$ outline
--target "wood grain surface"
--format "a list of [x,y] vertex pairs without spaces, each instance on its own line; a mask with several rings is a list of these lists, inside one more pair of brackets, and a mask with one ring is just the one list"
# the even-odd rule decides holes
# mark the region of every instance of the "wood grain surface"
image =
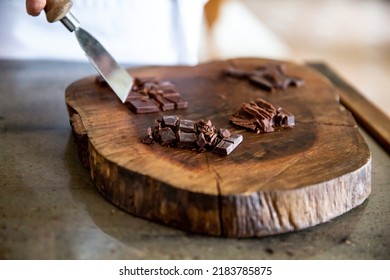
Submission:
[[[87,168],[98,190],[112,203],[132,214],[185,230],[219,236],[236,237],[246,237],[263,236],[303,229],[329,220],[361,204],[368,196],[371,190],[371,156],[367,145],[350,113],[341,106],[333,86],[327,79],[308,67],[285,62],[287,74],[304,78],[306,84],[300,88],[291,88],[271,94],[256,87],[244,80],[239,80],[223,75],[222,70],[231,65],[249,70],[274,61],[250,58],[217,61],[192,67],[179,66],[171,67],[148,67],[129,70],[133,76],[151,76],[172,81],[189,105],[188,109],[165,112],[191,120],[209,119],[218,127],[223,127],[244,136],[244,142],[226,158],[209,152],[198,153],[194,151],[165,147],[156,144],[149,146],[141,143],[140,137],[161,113],[135,115],[119,101],[109,88],[102,87],[95,83],[95,77],[88,77],[73,83],[66,90],[66,102],[80,157]],[[294,113],[297,126],[278,132],[259,135],[229,126],[228,118],[244,103],[259,97]]]

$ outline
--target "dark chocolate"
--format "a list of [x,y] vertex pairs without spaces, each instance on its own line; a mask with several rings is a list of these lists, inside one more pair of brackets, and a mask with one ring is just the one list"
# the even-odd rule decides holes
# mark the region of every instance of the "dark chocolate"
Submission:
[[221,154],[224,155],[228,155],[241,143],[243,139],[242,135],[231,135],[231,137],[223,139],[218,143],[213,151],[215,153]]
[[179,118],[176,116],[165,116],[165,114],[162,118],[162,123],[163,127],[168,127],[172,128],[176,130],[178,126],[179,122]]
[[183,132],[190,133],[194,133],[196,130],[195,121],[182,119],[179,124],[179,130]]
[[176,136],[172,129],[169,127],[163,127],[165,128],[160,128],[159,131],[161,143],[161,145],[168,145],[174,143],[176,140]]
[[255,101],[251,101],[248,103],[244,103],[238,111],[230,117],[230,122],[235,125],[239,126],[258,133],[266,133],[273,132],[276,128],[280,128],[293,127],[295,124],[295,118],[291,113],[284,109],[280,107],[276,110],[274,106],[263,99],[260,98]]
[[142,98],[144,99],[137,99],[127,100],[125,103],[130,109],[132,111],[135,113],[139,114],[140,113],[149,113],[156,112],[160,111],[158,103],[157,104],[154,100],[146,98]]
[[172,102],[168,100],[162,96],[156,96],[155,99],[159,104],[162,111],[173,110],[175,108],[175,104]]
[[188,107],[188,102],[183,100],[180,96],[175,95],[171,95],[166,94],[164,97],[175,104],[175,109],[184,109]]
[[[148,98],[157,102],[159,107],[161,111],[164,111],[178,109],[184,109],[188,107],[188,102],[183,100],[180,95],[176,90],[174,84],[169,81],[160,81],[154,77],[138,77],[134,79],[134,84],[129,95],[127,99],[128,101],[141,98]],[[137,105],[133,105],[129,106],[133,112],[138,113],[147,113],[150,111],[144,110],[136,110]]]
[[278,89],[285,89],[291,86],[298,87],[302,86],[304,84],[304,80],[300,78],[292,76],[288,76],[285,72],[285,65],[281,64],[268,64],[258,67],[251,71],[242,70],[242,69],[230,67],[224,70],[224,74],[225,73],[230,76],[241,79],[249,79],[253,84],[270,92],[274,92]]
[[[227,155],[242,141],[242,135],[231,135],[230,131],[224,128],[216,129],[210,120],[205,121],[201,120],[197,122],[185,119],[181,120],[176,116],[171,116],[167,115],[158,120],[157,121],[153,129],[149,128],[146,136],[142,137],[142,142],[146,144],[150,144],[154,142],[157,142],[164,146],[176,146],[182,148],[186,148],[195,149],[199,151],[206,150],[214,150],[219,145],[219,147],[216,151],[216,153]],[[223,141],[227,141],[226,146],[230,146],[224,150],[220,143]]]
[[178,147],[194,148],[197,147],[197,137],[195,133],[190,133],[184,132],[179,130],[178,133],[178,144],[177,142]]

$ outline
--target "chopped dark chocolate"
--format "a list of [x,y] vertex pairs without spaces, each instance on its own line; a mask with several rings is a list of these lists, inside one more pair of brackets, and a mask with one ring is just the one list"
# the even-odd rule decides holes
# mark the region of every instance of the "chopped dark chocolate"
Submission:
[[166,94],[164,97],[175,104],[175,109],[184,109],[188,107],[188,102],[183,100],[181,97],[176,95],[172,95]]
[[218,136],[221,138],[227,138],[231,136],[231,134],[229,130],[224,128],[220,128],[219,130],[218,128]]
[[180,120],[179,126],[179,130],[183,132],[190,133],[194,133],[196,130],[195,121],[189,120],[182,119],[184,120]]
[[126,101],[130,100],[139,99],[145,98],[148,97],[143,94],[139,92],[131,91],[130,91],[126,100]]
[[201,131],[197,136],[197,144],[199,148],[199,150],[203,150],[207,144],[207,142],[205,138],[203,133]]
[[168,100],[162,96],[156,96],[155,99],[159,104],[162,111],[173,110],[175,107],[175,103],[172,102]]
[[177,127],[179,123],[179,118],[176,116],[163,116],[162,119],[162,126],[165,127],[169,127],[175,129],[177,129]]
[[197,137],[195,133],[190,133],[184,132],[179,130],[178,133],[178,144],[177,142],[178,147],[194,148],[197,147]]
[[127,100],[125,103],[130,109],[132,111],[135,113],[139,114],[140,113],[148,113],[157,112],[160,110],[159,107],[158,103],[151,99],[145,98],[141,99],[139,99]]
[[[178,109],[184,109],[188,107],[188,102],[183,100],[180,95],[176,90],[175,86],[169,81],[160,81],[154,77],[138,77],[134,79],[134,84],[128,97],[127,102],[131,103],[130,101],[135,99],[144,98],[148,98],[157,102],[159,107],[161,111],[164,111]],[[135,110],[137,106],[133,104],[129,106],[134,113],[150,113],[146,110]]]
[[146,136],[145,134],[141,139],[142,143],[147,144],[149,145],[153,143],[154,139],[153,141],[152,130],[149,126],[149,128],[147,130]]
[[154,142],[157,142],[164,146],[176,146],[182,148],[198,149],[198,151],[207,150],[213,150],[223,141],[227,141],[226,146],[230,146],[223,151],[223,147],[219,147],[220,151],[217,149],[216,153],[227,155],[242,141],[242,135],[231,135],[228,129],[221,128],[217,130],[210,120],[205,121],[201,120],[197,122],[185,119],[181,120],[176,116],[162,116],[161,120],[157,120],[156,124],[153,129],[149,128],[146,136],[142,137],[142,142],[146,144],[150,144]]
[[264,133],[273,132],[275,128],[279,128],[292,127],[295,125],[295,121],[294,117],[291,113],[284,109],[280,107],[276,110],[274,106],[263,99],[260,98],[255,101],[251,101],[248,103],[244,103],[238,111],[230,117],[230,122],[237,126],[242,127],[257,133]]
[[302,86],[304,84],[304,80],[298,77],[288,76],[285,72],[285,65],[281,64],[268,64],[258,67],[251,71],[247,71],[237,68],[230,67],[224,70],[226,74],[236,78],[244,79],[248,79],[254,84],[270,92],[274,92],[278,89],[285,89],[291,86],[298,87]]
[[281,108],[278,108],[277,113],[274,119],[275,124],[282,127],[293,127],[295,124],[295,119],[293,115],[288,111],[283,108],[279,107]]
[[163,127],[165,128],[160,128],[159,131],[161,141],[161,145],[167,145],[171,144],[176,141],[176,136],[172,129],[169,127]]
[[241,143],[243,139],[242,135],[231,135],[231,137],[229,138],[224,139],[218,143],[213,151],[215,153],[221,154],[224,155],[228,155]]

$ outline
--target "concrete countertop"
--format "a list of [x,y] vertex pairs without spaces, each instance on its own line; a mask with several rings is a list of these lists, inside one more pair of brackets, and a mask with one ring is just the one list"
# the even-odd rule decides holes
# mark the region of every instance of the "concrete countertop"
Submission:
[[95,189],[89,176],[79,162],[69,123],[64,100],[64,90],[71,82],[89,75],[95,75],[95,70],[88,64],[57,62],[9,61],[0,59],[0,259],[390,259],[390,156],[363,131],[372,152],[372,194],[362,205],[331,221],[309,229],[287,234],[257,239],[228,239],[211,237],[188,233],[131,216],[106,201]]

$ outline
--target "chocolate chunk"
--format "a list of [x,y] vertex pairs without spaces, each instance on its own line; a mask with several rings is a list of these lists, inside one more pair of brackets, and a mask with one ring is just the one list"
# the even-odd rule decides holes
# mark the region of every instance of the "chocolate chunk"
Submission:
[[188,102],[183,100],[180,96],[170,95],[164,95],[164,97],[175,104],[175,109],[184,109],[188,107]]
[[175,108],[175,104],[172,102],[161,96],[156,96],[154,99],[158,102],[162,111],[173,110]]
[[205,121],[202,119],[196,124],[197,130],[205,134],[205,136],[210,137],[217,132],[215,126],[213,126],[210,120]]
[[231,135],[231,137],[229,138],[224,139],[217,145],[213,151],[215,153],[217,153],[223,155],[228,155],[241,143],[243,139],[242,135],[238,135],[240,134],[236,135]]
[[153,143],[152,129],[149,127],[147,130],[147,131],[146,135],[141,138],[142,143],[147,144],[149,145]]
[[138,92],[132,91],[130,91],[127,97],[126,101],[131,100],[138,99],[142,99],[146,97],[144,94]]
[[258,67],[251,71],[246,71],[241,69],[235,68],[227,68],[224,72],[232,77],[244,79],[249,79],[253,84],[266,90],[274,93],[277,89],[285,89],[291,86],[299,87],[303,85],[304,83],[303,79],[297,77],[289,76],[285,73],[285,66],[282,64],[269,64]]
[[140,113],[148,113],[157,112],[160,110],[158,105],[155,101],[151,99],[143,98],[144,99],[139,99],[127,100],[125,103],[130,109],[132,111],[135,113],[139,114]]
[[276,116],[274,118],[275,125],[277,125],[283,127],[293,127],[295,124],[295,119],[293,115],[288,111],[283,108],[278,108]]
[[194,133],[196,131],[195,122],[191,120],[180,120],[179,126],[179,130],[183,132],[190,133]]
[[197,146],[197,137],[195,133],[189,133],[181,131],[179,131],[178,134],[178,144],[176,144],[180,147],[191,148],[193,148]]
[[197,136],[197,144],[199,148],[199,150],[203,150],[206,145],[208,144],[205,138],[203,133],[199,133]]
[[168,127],[172,128],[176,130],[178,126],[179,120],[180,119],[176,116],[163,116],[162,119],[162,126],[164,127]]
[[159,132],[160,136],[161,145],[168,145],[174,143],[176,140],[176,136],[172,129],[168,127],[163,127],[165,128],[160,128]]
[[220,128],[219,130],[218,128],[218,137],[223,138],[227,138],[231,136],[231,134],[229,130],[224,128]]

